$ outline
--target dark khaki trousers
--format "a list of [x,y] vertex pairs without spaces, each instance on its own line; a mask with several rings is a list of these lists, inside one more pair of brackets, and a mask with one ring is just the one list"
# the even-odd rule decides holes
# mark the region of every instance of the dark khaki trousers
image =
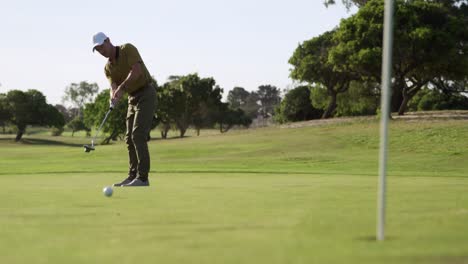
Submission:
[[129,177],[136,177],[143,180],[147,180],[150,167],[150,158],[147,141],[155,111],[156,97],[155,88],[151,85],[147,85],[134,94],[129,96],[128,101],[128,108],[126,120],[126,129],[125,140],[127,145],[129,156]]

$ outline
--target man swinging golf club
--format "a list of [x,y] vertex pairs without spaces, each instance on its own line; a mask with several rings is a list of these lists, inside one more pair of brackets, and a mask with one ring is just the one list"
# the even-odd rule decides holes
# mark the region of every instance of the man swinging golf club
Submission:
[[128,177],[121,182],[113,185],[116,186],[149,186],[148,174],[150,167],[150,159],[147,142],[147,137],[151,129],[151,125],[155,110],[156,97],[155,88],[151,83],[151,77],[138,51],[133,45],[129,43],[118,46],[114,46],[109,39],[104,33],[100,32],[93,36],[93,51],[96,50],[103,56],[108,58],[105,68],[105,74],[109,81],[111,86],[111,102],[114,106],[120,100],[125,92],[128,93],[128,107],[126,119],[126,129],[125,140],[127,145],[129,156],[129,170]]

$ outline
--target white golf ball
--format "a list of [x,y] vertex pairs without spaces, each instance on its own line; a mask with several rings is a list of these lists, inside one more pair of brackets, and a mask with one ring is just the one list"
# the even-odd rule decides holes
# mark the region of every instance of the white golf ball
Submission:
[[113,189],[109,186],[105,187],[104,186],[103,191],[104,195],[108,197],[111,197],[113,193]]

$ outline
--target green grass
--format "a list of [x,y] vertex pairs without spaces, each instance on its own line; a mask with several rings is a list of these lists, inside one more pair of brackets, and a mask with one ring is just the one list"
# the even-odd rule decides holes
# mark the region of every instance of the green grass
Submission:
[[127,158],[124,144],[120,142],[105,146],[98,146],[94,153],[84,154],[81,145],[89,143],[89,138],[78,136],[48,137],[43,132],[29,135],[22,143],[14,143],[11,136],[0,136],[0,202],[0,263],[273,263],[468,263],[468,176],[468,127],[465,121],[393,121],[391,125],[388,182],[387,241],[375,242],[379,123],[369,120],[342,124],[297,128],[272,128],[238,131],[221,134],[211,131],[202,131],[201,137],[151,141],[152,167],[151,188],[135,189],[115,188],[112,198],[102,196],[101,188],[125,177]]

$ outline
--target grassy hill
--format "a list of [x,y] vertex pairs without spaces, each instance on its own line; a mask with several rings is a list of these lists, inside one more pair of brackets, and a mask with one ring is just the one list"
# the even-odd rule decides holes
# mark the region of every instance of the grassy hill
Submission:
[[468,197],[466,190],[468,182],[468,127],[465,120],[396,120],[391,123],[390,137],[387,230],[388,240],[382,243],[375,242],[375,227],[379,132],[379,123],[371,118],[331,124],[297,127],[273,127],[261,129],[233,131],[226,134],[203,130],[201,137],[193,136],[181,139],[151,140],[150,147],[152,158],[151,187],[142,189],[114,188],[114,196],[106,199],[101,192],[102,187],[118,181],[126,176],[127,160],[125,145],[121,142],[98,147],[94,153],[85,154],[81,146],[89,143],[90,139],[80,136],[49,137],[40,132],[27,135],[21,143],[14,143],[11,136],[0,136],[0,183],[2,187],[0,213],[0,262],[5,263],[95,263],[107,261],[119,263],[178,263],[468,263],[468,224]]

